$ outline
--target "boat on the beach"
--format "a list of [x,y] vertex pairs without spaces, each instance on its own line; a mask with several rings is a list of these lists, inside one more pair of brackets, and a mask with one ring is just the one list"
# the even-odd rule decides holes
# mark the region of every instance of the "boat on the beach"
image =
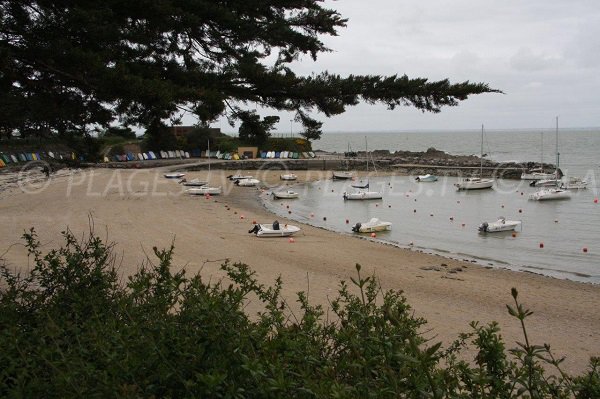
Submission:
[[179,184],[181,184],[185,186],[198,187],[203,186],[208,184],[208,182],[197,179],[187,180],[184,178],[179,181]]
[[540,201],[553,200],[561,200],[570,199],[571,195],[570,191],[564,189],[556,188],[545,188],[534,193],[529,196],[530,200]]
[[359,191],[361,190],[350,193],[346,192],[343,193],[343,199],[346,200],[371,200],[382,199],[383,196],[381,192],[367,191]]
[[352,231],[358,233],[368,233],[386,231],[391,230],[392,224],[391,222],[382,221],[377,218],[373,218],[366,222],[358,222],[352,227]]
[[197,187],[191,188],[186,190],[187,193],[191,195],[220,195],[222,191],[221,187],[214,187],[200,186],[202,187]]
[[560,184],[559,188],[563,189],[572,190],[586,189],[587,188],[588,182],[581,179],[577,177],[571,177],[566,180],[567,181],[562,181]]
[[348,171],[333,171],[333,179],[336,180],[348,180],[353,178],[353,173]]
[[486,233],[500,232],[507,231],[514,231],[517,227],[521,226],[522,222],[520,221],[507,220],[503,217],[499,217],[497,221],[493,222],[483,222],[478,228],[479,232]]
[[287,191],[282,191],[272,192],[272,196],[277,199],[294,199],[299,197],[299,193],[296,192],[291,190],[285,190]]
[[257,179],[251,178],[242,178],[244,179],[239,179],[234,181],[234,184],[239,186],[242,187],[251,187],[255,186],[261,182]]
[[230,180],[235,182],[236,181],[244,179],[253,179],[253,176],[249,175],[245,175],[235,174],[236,175],[231,175],[227,177]]
[[280,175],[280,180],[291,181],[297,180],[297,175],[293,174],[284,174]]
[[481,135],[481,141],[480,164],[480,169],[479,176],[470,177],[459,179],[455,186],[459,190],[475,190],[492,188],[494,183],[494,179],[488,178],[483,178],[483,143],[484,127],[482,124]]
[[415,178],[416,181],[419,182],[434,182],[438,180],[438,177],[434,175],[428,174],[424,175],[420,175]]
[[186,175],[183,173],[168,173],[164,174],[164,177],[168,179],[179,179],[184,177]]
[[300,231],[300,228],[296,226],[287,224],[281,225],[276,221],[271,224],[256,224],[253,228],[248,231],[248,233],[254,233],[258,238],[279,237],[287,237],[291,236]]

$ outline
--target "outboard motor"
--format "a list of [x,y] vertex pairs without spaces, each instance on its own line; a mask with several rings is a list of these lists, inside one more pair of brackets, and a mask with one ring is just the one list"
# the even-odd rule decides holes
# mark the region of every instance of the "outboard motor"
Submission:
[[227,175],[227,179],[232,180],[233,175],[229,175],[228,177]]
[[488,230],[488,226],[489,226],[488,222],[483,222],[479,227],[479,231],[482,232],[487,232]]
[[279,225],[279,223],[276,219],[273,223],[272,228],[273,226],[273,230],[280,230]]
[[420,177],[418,176],[414,179],[418,182],[420,181]]
[[344,192],[343,195],[343,199],[346,200],[348,199],[347,192]]
[[248,231],[248,233],[252,233],[257,234],[260,229],[260,227],[257,223],[253,228]]
[[536,180],[532,180],[534,181],[530,182],[529,186],[534,187],[536,186]]
[[236,180],[238,179],[234,180],[234,184],[239,186],[240,182],[240,180]]
[[352,231],[357,233],[359,232],[361,227],[361,223],[359,222],[357,223],[352,227]]

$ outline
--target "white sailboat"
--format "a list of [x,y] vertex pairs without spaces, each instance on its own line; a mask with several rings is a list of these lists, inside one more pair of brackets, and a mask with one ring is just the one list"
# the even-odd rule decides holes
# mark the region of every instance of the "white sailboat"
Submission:
[[483,168],[483,143],[484,127],[482,124],[481,136],[480,173],[478,177],[473,177],[463,178],[458,181],[455,185],[458,190],[468,190],[485,189],[492,188],[494,183],[494,179],[488,178],[483,178],[482,172]]
[[[221,186],[217,187],[211,187],[206,184],[198,187],[193,187],[185,191],[191,195],[219,195],[223,192]],[[210,170],[211,164],[210,157],[208,157],[208,175],[210,178],[211,168]],[[207,154],[210,154],[210,145],[208,140],[207,145]]]
[[[537,181],[541,180],[548,181],[556,178],[556,173],[548,173],[543,170],[543,132],[541,132],[541,152],[540,167],[532,169],[526,172],[522,173],[521,180],[528,180]],[[537,185],[536,183],[532,185]]]
[[571,194],[568,190],[558,187],[559,183],[558,176],[559,178],[559,168],[560,154],[558,150],[558,115],[556,118],[556,163],[555,178],[555,182],[554,187],[550,187],[542,189],[530,195],[528,199],[538,201],[555,200],[563,200],[571,198]]
[[287,190],[285,191],[280,191],[272,192],[272,196],[276,199],[294,199],[299,197],[299,193],[292,190]]
[[[344,200],[371,200],[382,199],[382,192],[368,191],[369,185],[369,181],[368,178],[366,183],[362,182],[357,184],[351,184],[352,187],[360,189],[352,193],[344,192],[343,195]],[[365,152],[367,160],[366,169],[368,175],[368,165],[369,161],[368,152],[367,138],[365,136]]]

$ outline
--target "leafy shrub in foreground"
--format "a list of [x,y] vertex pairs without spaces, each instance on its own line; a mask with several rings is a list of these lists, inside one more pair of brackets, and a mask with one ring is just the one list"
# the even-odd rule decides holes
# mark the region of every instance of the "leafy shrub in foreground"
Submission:
[[[158,264],[148,261],[124,283],[120,283],[111,247],[93,235],[78,241],[70,231],[63,232],[64,247],[43,254],[34,230],[23,235],[34,265],[28,275],[21,276],[10,271],[6,265],[0,266],[0,397],[152,397],[303,398],[320,397],[343,398],[389,397],[428,398],[600,397],[600,359],[592,358],[588,372],[576,378],[563,373],[548,347],[530,344],[523,321],[530,313],[517,300],[517,291],[513,290],[514,305],[507,308],[522,324],[525,341],[507,352],[496,323],[484,326],[474,322],[471,330],[448,348],[425,341],[419,333],[426,321],[415,317],[400,291],[382,291],[375,277],[363,277],[357,264],[357,278],[340,286],[338,297],[331,302],[332,320],[326,319],[322,307],[311,305],[305,292],[297,294],[302,313],[294,317],[281,295],[282,281],[278,278],[272,286],[260,285],[248,265],[224,263],[222,267],[229,279],[210,284],[198,276],[188,277],[184,271],[171,272],[173,246],[167,250],[154,249]],[[263,310],[254,318],[243,311],[250,297],[263,303]],[[471,364],[459,359],[460,351],[473,344],[478,353]],[[556,373],[548,375],[542,365],[556,366]]]

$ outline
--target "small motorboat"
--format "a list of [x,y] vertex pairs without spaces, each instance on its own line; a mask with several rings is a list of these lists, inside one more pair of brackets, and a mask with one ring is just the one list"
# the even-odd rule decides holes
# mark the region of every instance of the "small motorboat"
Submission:
[[352,182],[351,187],[361,189],[365,189],[369,188],[369,184],[368,180],[367,182],[359,181],[361,182],[353,183]]
[[189,181],[184,178],[177,183],[184,185],[185,186],[198,187],[203,186],[208,184],[208,182],[206,181],[202,181],[198,179],[193,179]]
[[489,233],[507,231],[514,231],[517,227],[521,226],[522,222],[518,221],[507,220],[503,217],[499,217],[497,221],[493,222],[483,222],[478,228],[479,232],[485,233]]
[[284,174],[280,175],[280,180],[291,181],[297,180],[297,175],[293,174]]
[[585,189],[587,188],[588,181],[584,181],[577,177],[571,177],[565,181],[562,181],[559,187],[562,189],[572,190]]
[[570,191],[558,188],[547,188],[536,192],[530,195],[528,199],[538,201],[551,200],[561,200],[570,199],[571,195]]
[[352,231],[358,233],[368,233],[386,231],[391,230],[392,223],[379,220],[378,218],[372,218],[370,221],[362,223],[357,223],[352,227]]
[[344,192],[343,195],[344,200],[373,200],[382,199],[382,193],[380,192],[368,191],[357,191],[350,193]]
[[438,180],[438,177],[434,175],[428,174],[424,175],[420,175],[415,178],[416,181],[419,182],[434,182]]
[[243,175],[237,174],[235,175],[231,175],[227,177],[230,180],[235,182],[236,181],[244,179],[253,179],[253,176],[249,175]]
[[291,236],[300,231],[300,228],[296,226],[287,224],[280,225],[278,221],[275,221],[271,224],[256,224],[253,228],[248,231],[248,233],[254,233],[258,238],[277,237],[287,237]]
[[251,187],[255,186],[261,182],[257,179],[251,178],[242,178],[244,179],[239,179],[234,181],[234,184],[239,186],[242,187]]
[[184,177],[186,175],[183,173],[168,173],[164,174],[164,177],[168,179],[180,179]]
[[191,195],[220,195],[222,191],[221,187],[214,187],[200,186],[202,187],[197,187],[191,188],[186,190],[187,193]]
[[272,196],[277,199],[294,199],[299,197],[299,193],[296,192],[291,190],[286,190],[288,191],[282,191],[272,192]]
[[353,178],[353,173],[348,171],[333,171],[333,179],[336,180],[348,180]]
[[529,185],[532,187],[556,187],[559,185],[560,181],[555,178],[550,178],[552,179],[545,179],[533,180]]

